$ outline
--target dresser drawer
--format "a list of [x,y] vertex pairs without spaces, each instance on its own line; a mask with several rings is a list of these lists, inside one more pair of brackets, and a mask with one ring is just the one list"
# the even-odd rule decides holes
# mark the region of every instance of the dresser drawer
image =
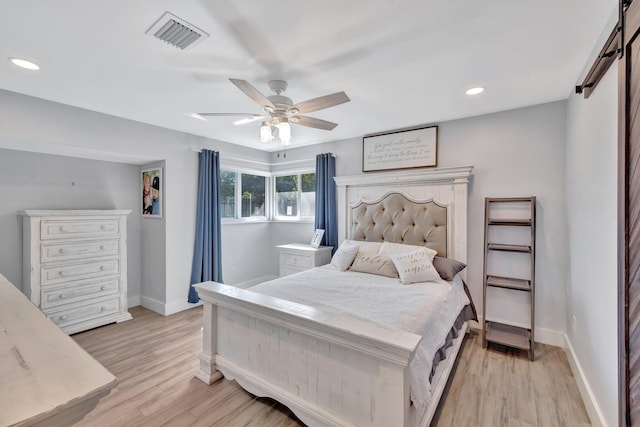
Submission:
[[115,239],[111,240],[106,240],[86,242],[59,242],[44,244],[41,247],[41,262],[59,261],[98,256],[118,255],[119,251],[119,240]]
[[71,308],[59,310],[42,310],[48,318],[59,326],[64,327],[71,324],[105,316],[111,315],[120,311],[120,304],[118,296],[111,298],[89,304],[85,304]]
[[282,266],[296,267],[305,269],[312,267],[312,255],[291,253],[283,252],[280,259]]
[[72,221],[54,220],[43,220],[41,223],[41,240],[56,239],[79,238],[104,236],[117,234],[120,232],[118,219],[112,219],[76,220]]
[[111,259],[96,260],[89,262],[49,266],[43,266],[41,270],[42,286],[82,279],[86,278],[101,277],[120,273],[120,262],[119,258],[109,258]]
[[80,281],[71,286],[63,286],[43,288],[41,299],[41,309],[51,308],[84,300],[112,295],[119,293],[119,277],[104,280]]

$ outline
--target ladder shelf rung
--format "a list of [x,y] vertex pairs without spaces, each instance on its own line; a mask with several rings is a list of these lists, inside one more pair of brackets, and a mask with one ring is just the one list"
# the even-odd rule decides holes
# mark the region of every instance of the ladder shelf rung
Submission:
[[529,280],[496,276],[488,275],[486,282],[487,286],[498,287],[516,290],[527,291],[531,291],[531,286]]
[[530,350],[531,348],[529,336],[530,336],[530,332],[528,329],[490,321],[488,321],[486,328],[486,340],[491,342],[508,346],[525,350]]
[[514,252],[531,253],[531,246],[525,245],[516,245],[506,244],[488,243],[488,249],[493,250]]
[[531,226],[533,222],[529,219],[510,219],[490,218],[488,221],[488,225],[512,226]]

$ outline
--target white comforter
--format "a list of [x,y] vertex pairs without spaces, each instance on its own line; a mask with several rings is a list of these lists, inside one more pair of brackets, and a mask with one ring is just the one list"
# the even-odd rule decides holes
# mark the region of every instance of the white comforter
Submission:
[[411,399],[414,404],[424,407],[431,394],[431,386],[429,378],[435,353],[445,342],[447,334],[461,310],[469,301],[464,291],[461,279],[457,275],[451,283],[443,280],[402,285],[397,279],[357,272],[340,272],[330,264],[260,284],[250,288],[252,291],[318,308],[331,313],[356,317],[421,335],[423,338],[410,365],[411,381]]

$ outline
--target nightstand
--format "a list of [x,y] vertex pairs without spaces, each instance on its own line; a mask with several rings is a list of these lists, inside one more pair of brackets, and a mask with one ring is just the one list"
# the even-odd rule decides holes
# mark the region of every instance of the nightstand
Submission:
[[327,264],[331,261],[333,247],[329,246],[322,246],[315,248],[307,244],[287,244],[277,246],[280,251],[280,263],[279,272],[280,276],[285,276],[319,266]]

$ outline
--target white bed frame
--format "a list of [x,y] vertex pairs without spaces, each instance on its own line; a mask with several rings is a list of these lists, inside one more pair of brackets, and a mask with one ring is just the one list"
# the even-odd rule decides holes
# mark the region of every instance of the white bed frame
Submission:
[[[347,317],[329,314],[314,308],[242,289],[213,282],[195,285],[204,306],[203,350],[199,355],[200,367],[195,376],[209,385],[221,378],[234,379],[244,388],[255,395],[271,397],[289,407],[308,426],[396,426],[427,427],[432,419],[461,345],[467,325],[447,353],[447,358],[439,364],[432,382],[432,397],[427,408],[419,408],[411,404],[409,393],[409,364],[422,337],[414,334]],[[472,166],[371,174],[336,178],[338,203],[339,241],[347,237],[351,206],[362,200],[376,200],[390,192],[401,192],[416,200],[434,199],[448,208],[447,245],[448,255],[466,263],[467,241],[467,189]]]

